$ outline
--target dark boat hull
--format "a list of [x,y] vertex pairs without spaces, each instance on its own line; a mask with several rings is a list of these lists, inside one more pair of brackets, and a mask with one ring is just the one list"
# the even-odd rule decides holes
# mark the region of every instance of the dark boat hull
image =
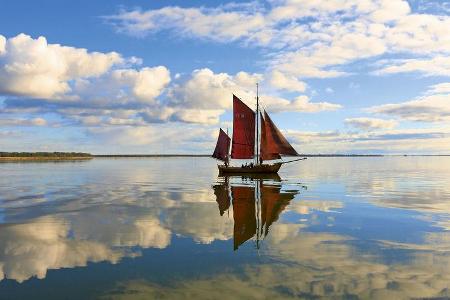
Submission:
[[251,167],[235,167],[222,165],[218,165],[219,173],[219,175],[228,174],[273,174],[278,172],[282,164],[283,163],[276,163],[272,164],[266,164],[258,165]]

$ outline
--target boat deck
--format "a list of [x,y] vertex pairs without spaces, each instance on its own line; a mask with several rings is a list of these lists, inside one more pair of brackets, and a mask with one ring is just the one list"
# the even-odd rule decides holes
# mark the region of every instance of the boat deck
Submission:
[[277,173],[279,170],[282,164],[280,163],[275,163],[273,164],[267,164],[255,165],[251,167],[247,166],[248,167],[227,166],[223,165],[218,165],[219,173],[220,174],[225,174],[223,173],[229,174],[234,173],[232,174],[245,173]]

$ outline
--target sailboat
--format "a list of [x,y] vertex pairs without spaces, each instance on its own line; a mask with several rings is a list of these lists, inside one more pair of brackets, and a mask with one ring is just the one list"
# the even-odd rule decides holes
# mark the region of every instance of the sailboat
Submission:
[[252,177],[250,182],[245,181],[237,184],[230,184],[228,176],[225,176],[225,182],[213,186],[215,196],[218,204],[219,212],[221,216],[232,207],[234,224],[233,237],[233,247],[236,251],[243,243],[256,236],[256,247],[259,248],[261,242],[269,233],[269,229],[272,224],[277,221],[280,215],[299,191],[297,190],[281,191],[281,178],[269,178],[273,180],[269,183],[263,178],[258,178]]
[[[260,112],[259,105],[258,85],[257,83],[256,113],[243,102],[243,101],[233,94],[233,134],[231,139],[225,131],[220,129],[216,146],[212,157],[224,162],[218,165],[219,175],[234,173],[277,173],[283,164],[305,159],[301,158],[289,161],[269,163],[263,163],[266,161],[280,159],[281,155],[288,156],[300,156],[297,152],[287,140],[273,122],[267,112]],[[230,159],[256,159],[252,163],[240,166],[230,166]],[[231,145],[231,155],[229,155],[230,143]]]

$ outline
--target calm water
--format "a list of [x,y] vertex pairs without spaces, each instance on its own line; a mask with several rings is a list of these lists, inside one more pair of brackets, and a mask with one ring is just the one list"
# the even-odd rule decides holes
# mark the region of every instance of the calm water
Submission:
[[207,158],[97,159],[84,162],[52,163],[0,163],[0,299],[42,299],[136,299],[166,298],[219,299],[236,298],[244,299],[335,298],[368,298],[391,299],[430,297],[450,297],[450,157],[391,157],[387,158],[311,158],[303,162],[284,166],[278,178],[251,179],[245,178],[218,178],[215,162]]

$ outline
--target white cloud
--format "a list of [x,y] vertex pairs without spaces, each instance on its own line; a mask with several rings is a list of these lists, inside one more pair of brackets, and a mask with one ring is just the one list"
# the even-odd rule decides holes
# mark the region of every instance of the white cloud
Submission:
[[[183,83],[173,87],[170,93],[173,105],[178,105],[189,108],[204,109],[220,109],[231,108],[232,102],[232,94],[240,92],[241,88],[236,79],[226,73],[221,73],[215,74],[211,69],[204,69],[194,70],[188,80]],[[253,76],[255,84],[257,81],[256,76]],[[251,76],[248,73],[245,77]],[[238,76],[243,77],[242,73]]]
[[173,30],[179,34],[189,36],[196,36],[219,40],[225,39],[235,40],[256,32],[264,26],[264,17],[257,13],[246,13],[243,11],[227,11],[219,9],[193,8],[165,7],[160,9],[144,11],[138,10],[122,11],[116,15],[105,17],[106,20],[113,23],[118,31],[125,32],[134,35],[144,35],[148,33],[163,30]]
[[290,91],[304,92],[306,88],[306,83],[303,82],[292,76],[288,76],[278,71],[274,70],[271,75],[270,80],[270,84],[274,87],[285,90]]
[[71,89],[68,81],[79,78],[93,77],[101,75],[108,71],[113,65],[125,62],[120,55],[114,52],[106,53],[92,52],[90,53],[85,49],[62,46],[58,44],[48,44],[46,38],[42,36],[36,39],[24,34],[20,34],[15,37],[6,39],[2,36],[0,39],[0,49],[3,48],[0,52],[0,93],[7,94],[16,94],[34,97],[53,98],[57,97],[69,92]]
[[44,126],[48,125],[47,121],[45,119],[38,117],[34,118],[28,119],[14,118],[16,119],[0,119],[0,126]]
[[164,30],[169,30],[184,37],[209,39],[218,42],[226,43],[238,40],[247,46],[252,45],[262,48],[268,53],[266,63],[273,70],[282,71],[285,76],[326,78],[346,75],[349,73],[338,68],[351,62],[388,53],[394,53],[407,58],[412,54],[421,54],[430,56],[448,54],[450,47],[450,17],[412,12],[407,0],[379,0],[375,1],[361,0],[328,1],[280,0],[271,0],[264,6],[255,2],[220,6],[215,8],[185,8],[168,6],[160,9],[143,11],[139,10],[121,11],[113,16],[105,17],[120,31],[135,34],[147,34]]
[[132,89],[132,93],[139,101],[148,102],[152,102],[158,96],[159,96],[170,81],[170,72],[166,67],[162,66],[152,68],[146,67],[139,70],[116,70],[112,72],[111,77],[116,84],[122,84],[122,86],[130,86]]
[[450,57],[446,56],[436,56],[431,58],[422,58],[414,59],[398,60],[388,61],[386,66],[376,71],[377,74],[388,74],[403,73],[418,72],[428,76],[450,76]]
[[189,123],[213,124],[219,123],[219,116],[225,112],[224,110],[206,109],[201,110],[195,109],[180,109],[174,113],[171,119],[175,121],[179,121]]
[[420,129],[389,129],[373,131],[355,132],[345,132],[335,131],[315,132],[288,130],[285,135],[293,142],[294,147],[304,153],[341,153],[345,154],[358,153],[378,153],[401,154],[407,153],[412,154],[427,154],[431,153],[442,154],[448,154],[448,146],[450,143],[450,128],[444,126]]
[[0,55],[2,55],[5,51],[6,42],[6,38],[4,36],[0,35]]
[[435,122],[450,121],[450,94],[434,94],[421,97],[417,99],[397,104],[386,104],[369,108],[368,111],[373,113],[382,114],[398,117],[410,121]]
[[345,119],[345,123],[360,129],[366,130],[381,129],[391,129],[395,128],[398,124],[398,122],[394,120],[388,120],[373,118],[367,118],[361,117],[359,118],[349,118]]
[[392,21],[396,21],[409,14],[411,10],[409,5],[407,1],[391,0],[381,0],[377,2],[378,7],[372,12],[371,17],[375,22],[380,23],[384,23]]
[[[256,99],[255,86],[256,82],[262,80],[262,76],[258,74],[251,74],[240,72],[233,76],[225,73],[220,73],[216,74],[212,71],[208,69],[203,69],[199,70],[195,70],[187,81],[182,84],[175,86],[170,93],[170,97],[173,99],[171,104],[173,107],[194,108],[201,109],[208,115],[214,115],[218,116],[220,113],[219,109],[232,109],[232,94],[237,95],[251,107],[256,107]],[[341,105],[324,102],[310,102],[310,100],[306,95],[298,96],[291,101],[281,97],[268,95],[263,93],[259,95],[263,106],[269,110],[275,112],[290,111],[311,112],[309,113],[330,110],[335,110],[341,108]],[[293,81],[289,83],[289,79],[284,78],[277,81],[278,88],[290,86],[291,89],[295,89],[292,84],[296,85],[297,89],[301,87],[302,83]],[[183,110],[179,109],[179,114],[191,114],[190,110]],[[200,110],[198,112],[199,120],[202,119]],[[241,79],[246,77],[246,81]],[[273,77],[269,80],[273,81]]]
[[327,102],[310,102],[310,99],[306,96],[303,95],[296,98],[295,99],[292,103],[292,110],[303,112],[307,112],[312,113],[323,111],[332,111],[337,110],[342,108],[343,107],[339,104],[335,104]]
[[440,16],[428,14],[415,14],[413,13],[402,17],[395,22],[395,26],[390,26],[386,32],[385,35],[386,40],[393,51],[400,53],[405,51],[415,54],[421,54],[429,56],[431,54],[440,55],[448,52],[450,40],[449,36],[450,30],[450,16]]
[[438,83],[440,84],[432,85],[427,93],[430,94],[450,94],[450,83]]

